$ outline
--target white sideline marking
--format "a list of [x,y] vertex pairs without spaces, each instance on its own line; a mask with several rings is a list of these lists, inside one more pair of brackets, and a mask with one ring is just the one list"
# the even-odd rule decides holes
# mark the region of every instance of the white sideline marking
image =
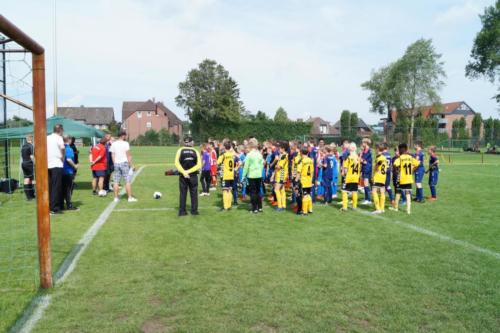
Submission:
[[[125,212],[144,211],[169,211],[178,210],[178,208],[170,207],[162,207],[160,208],[129,208],[119,209],[115,209],[114,212]],[[217,209],[217,207],[213,206],[215,207],[198,207],[199,210],[212,209]]]
[[[99,230],[104,224],[111,213],[118,203],[112,200],[94,223],[80,239],[77,245],[80,245],[75,255],[70,258],[70,262],[64,261],[58,271],[54,274],[55,280],[54,284],[59,284],[65,281],[69,275],[73,272],[79,259]],[[43,295],[45,296],[35,298],[17,323],[12,327],[11,332],[30,333],[36,324],[42,317],[43,313],[50,304],[51,302],[51,295]],[[134,175],[131,182],[133,183],[138,175],[141,173],[145,166],[142,166]],[[120,195],[125,194],[125,189],[121,189]]]
[[440,234],[430,230],[408,223],[396,220],[392,220],[382,216],[378,215],[373,215],[367,212],[357,210],[365,215],[398,225],[422,234],[437,238],[441,240],[452,244],[461,246],[467,249],[471,250],[491,256],[497,259],[500,259],[500,253],[484,248],[474,245],[464,241],[455,239],[445,235]]

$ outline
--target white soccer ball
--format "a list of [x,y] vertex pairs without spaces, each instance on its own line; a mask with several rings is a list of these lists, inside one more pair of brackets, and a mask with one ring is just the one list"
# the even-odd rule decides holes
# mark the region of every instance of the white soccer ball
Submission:
[[105,197],[107,195],[107,191],[103,190],[101,190],[98,192],[98,196],[103,197]]
[[162,193],[160,192],[154,192],[153,196],[155,200],[156,199],[160,199],[162,197]]

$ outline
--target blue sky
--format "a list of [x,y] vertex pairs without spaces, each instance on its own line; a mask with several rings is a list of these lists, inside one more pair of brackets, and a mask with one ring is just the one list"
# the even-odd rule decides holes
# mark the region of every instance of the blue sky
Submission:
[[[443,102],[463,100],[484,116],[498,116],[498,108],[492,97],[496,92],[495,86],[484,80],[471,81],[463,75],[474,37],[480,28],[479,13],[494,1],[443,0],[399,1],[332,1],[196,0],[171,1],[149,0],[58,0],[58,75],[59,105],[114,106],[118,121],[121,117],[121,101],[126,100],[144,100],[155,96],[182,117],[184,112],[175,106],[174,98],[178,93],[177,85],[190,69],[206,58],[214,59],[226,67],[239,84],[243,102],[250,111],[262,110],[271,116],[282,105],[293,119],[319,116],[335,122],[344,108],[356,112],[370,123],[375,123],[381,116],[369,112],[368,93],[360,88],[360,84],[369,78],[371,71],[400,57],[408,45],[420,38],[432,38],[437,51],[443,55],[447,77],[441,94]],[[3,14],[47,48],[47,102],[49,110],[53,110],[53,37],[53,0],[1,0]],[[16,110],[12,113],[27,114]]]

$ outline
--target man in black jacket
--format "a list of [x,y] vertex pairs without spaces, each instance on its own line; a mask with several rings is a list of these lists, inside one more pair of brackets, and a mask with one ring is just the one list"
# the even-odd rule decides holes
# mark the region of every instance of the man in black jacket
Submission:
[[189,189],[191,200],[191,215],[198,215],[198,199],[197,197],[198,193],[197,189],[198,185],[198,174],[201,167],[201,160],[199,152],[193,148],[193,141],[191,137],[186,137],[184,140],[184,147],[181,147],[177,152],[175,160],[175,165],[179,173],[179,216],[183,216],[187,215],[186,208],[187,190]]

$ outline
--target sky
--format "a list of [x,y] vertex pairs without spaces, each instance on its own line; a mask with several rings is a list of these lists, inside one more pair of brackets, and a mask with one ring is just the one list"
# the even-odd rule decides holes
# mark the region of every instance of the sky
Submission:
[[[177,107],[174,100],[178,93],[178,84],[185,79],[188,72],[206,58],[212,59],[223,65],[239,85],[242,100],[246,108],[254,113],[261,110],[272,116],[278,107],[283,106],[291,119],[318,116],[332,122],[338,121],[342,109],[354,112],[373,125],[382,116],[369,112],[368,93],[359,86],[369,78],[372,71],[401,57],[408,45],[420,38],[430,38],[445,64],[446,85],[441,92],[442,102],[465,101],[484,117],[498,116],[498,106],[492,98],[497,88],[486,80],[470,80],[464,75],[474,38],[481,26],[478,15],[495,0],[431,0],[409,1],[385,0],[374,1],[298,0],[185,0],[179,1],[157,0],[58,0],[57,5],[57,23],[58,105],[63,106],[114,106],[116,119],[120,122],[122,102],[126,100],[145,100],[155,97],[184,119],[184,110]],[[52,115],[54,102],[53,80],[54,76],[54,0],[0,0],[1,13],[45,47],[47,67],[47,111]],[[27,90],[21,77],[30,71],[28,65],[20,60],[12,69],[18,82],[10,93],[17,96],[26,96]],[[11,106],[11,115],[30,116],[27,112]]]

